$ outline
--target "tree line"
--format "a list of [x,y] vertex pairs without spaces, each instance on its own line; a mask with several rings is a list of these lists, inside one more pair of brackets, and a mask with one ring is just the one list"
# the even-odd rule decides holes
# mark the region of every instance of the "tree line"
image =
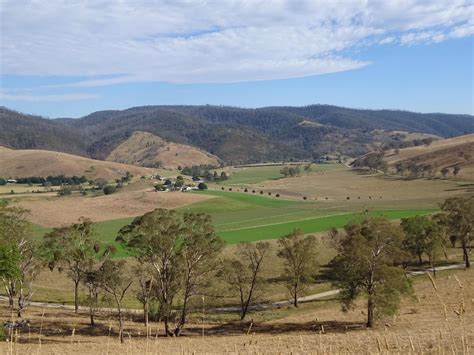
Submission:
[[[165,336],[179,336],[188,322],[189,314],[198,307],[203,297],[216,297],[214,290],[219,282],[223,294],[237,302],[240,320],[245,319],[251,309],[260,301],[265,285],[272,282],[262,271],[274,251],[268,241],[238,244],[236,253],[230,257],[223,254],[224,243],[216,233],[209,215],[198,213],[179,214],[174,210],[157,209],[138,217],[119,231],[115,242],[129,254],[129,259],[113,258],[117,247],[101,243],[90,220],[82,219],[77,223],[53,229],[40,240],[33,239],[25,210],[3,205],[0,209],[0,277],[6,290],[10,306],[20,318],[33,294],[33,283],[40,270],[45,267],[65,273],[73,285],[75,312],[79,310],[81,284],[88,293],[84,303],[88,307],[91,326],[95,324],[95,316],[102,298],[106,298],[116,306],[120,338],[123,342],[123,328],[124,298],[132,292],[143,308],[143,322],[149,324],[151,307],[158,308],[154,318],[164,322]],[[328,265],[328,274],[333,284],[342,290],[340,298],[344,310],[349,309],[360,295],[367,296],[367,326],[372,327],[377,317],[396,313],[402,296],[412,292],[410,279],[406,277],[407,268],[410,264],[427,262],[432,269],[445,254],[448,243],[461,244],[466,268],[470,267],[470,254],[473,237],[472,228],[474,224],[474,197],[456,197],[445,200],[439,214],[403,219],[399,226],[384,218],[364,215],[357,221],[347,224],[342,231],[334,229],[329,232],[330,241],[337,254]],[[295,230],[277,241],[277,256],[282,260],[284,267],[279,279],[284,282],[295,307],[308,286],[317,278],[321,248],[316,237]]]

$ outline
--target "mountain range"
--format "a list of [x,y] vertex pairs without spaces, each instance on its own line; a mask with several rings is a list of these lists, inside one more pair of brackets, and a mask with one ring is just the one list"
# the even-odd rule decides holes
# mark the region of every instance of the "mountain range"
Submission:
[[[144,106],[120,110],[98,111],[77,119],[66,118],[50,119],[19,113],[4,107],[0,109],[0,145],[14,149],[42,149],[63,152],[101,160],[109,159],[114,151],[117,156],[117,148],[127,142],[144,141],[130,138],[137,132],[150,134],[157,138],[147,137],[151,141],[160,141],[160,146],[169,148],[172,143],[184,147],[188,146],[203,155],[217,159],[226,164],[250,163],[272,161],[313,159],[326,154],[338,154],[353,157],[363,154],[381,145],[400,140],[400,136],[392,132],[420,133],[443,138],[453,137],[474,132],[474,116],[461,114],[417,113],[407,111],[354,109],[327,105],[315,105],[300,107],[268,107],[253,109],[206,105],[202,106]],[[119,161],[141,164],[126,157],[122,148]],[[128,151],[142,150],[147,147],[131,147],[126,144]]]

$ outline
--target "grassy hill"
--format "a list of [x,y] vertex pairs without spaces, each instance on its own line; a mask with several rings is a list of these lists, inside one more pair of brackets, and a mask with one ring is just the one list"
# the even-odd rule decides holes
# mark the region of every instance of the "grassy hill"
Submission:
[[429,145],[425,145],[400,149],[397,153],[393,150],[387,152],[385,159],[391,167],[400,162],[412,162],[423,165],[429,165],[438,170],[445,168],[450,169],[456,167],[462,168],[458,176],[467,177],[472,177],[474,172],[474,133],[453,138],[440,140],[436,141]]
[[134,132],[131,137],[114,149],[105,160],[148,167],[161,167],[175,169],[179,166],[208,165],[216,166],[220,163],[218,158],[204,151],[192,146],[170,142],[150,133],[144,132]]
[[43,150],[0,150],[0,176],[5,177],[18,177],[41,176],[45,177],[50,175],[81,176],[83,175],[90,179],[103,178],[108,180],[118,178],[124,175],[127,171],[137,176],[148,175],[153,171],[150,169],[129,165],[95,160],[69,154]]

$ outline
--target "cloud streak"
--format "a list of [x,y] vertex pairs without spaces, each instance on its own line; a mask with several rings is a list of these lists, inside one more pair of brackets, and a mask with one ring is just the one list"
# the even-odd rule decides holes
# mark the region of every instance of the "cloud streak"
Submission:
[[[357,0],[341,2],[310,0],[306,1],[282,0],[269,1],[259,0],[208,1],[195,0],[179,1],[160,0],[148,1],[80,1],[55,0],[46,2],[5,0],[0,8],[1,34],[0,49],[2,53],[1,73],[13,75],[56,76],[82,76],[90,79],[59,86],[86,87],[113,85],[130,82],[160,81],[175,83],[222,83],[293,78],[358,69],[371,63],[352,56],[350,51],[374,45],[407,45],[438,42],[472,35],[474,31],[472,16],[473,6],[470,0],[396,1],[375,1]],[[64,98],[79,97],[83,94],[63,94]],[[24,95],[24,99],[35,100],[40,97]],[[58,95],[46,95],[42,99],[52,98]]]
[[0,93],[0,99],[10,101],[40,102],[57,102],[78,101],[83,100],[98,99],[99,95],[78,93],[60,94],[37,95],[29,94],[20,94],[4,93]]

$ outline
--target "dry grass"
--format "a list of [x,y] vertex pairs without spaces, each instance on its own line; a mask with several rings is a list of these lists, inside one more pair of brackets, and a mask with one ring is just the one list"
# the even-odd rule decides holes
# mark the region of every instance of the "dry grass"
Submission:
[[[307,307],[301,311],[290,310],[290,315],[281,319],[254,323],[249,331],[249,321],[243,323],[235,321],[222,324],[202,324],[197,322],[188,326],[185,338],[162,338],[163,324],[153,323],[148,331],[140,323],[127,320],[125,328],[127,337],[124,345],[118,342],[116,321],[104,313],[98,316],[98,325],[94,328],[88,327],[86,314],[75,316],[70,311],[54,309],[28,309],[26,317],[32,320],[31,331],[13,335],[14,343],[0,343],[0,352],[7,354],[26,353],[49,354],[114,354],[118,353],[143,354],[189,354],[258,353],[262,354],[289,353],[308,353],[321,354],[344,353],[389,353],[408,354],[431,353],[435,354],[454,353],[472,353],[474,346],[474,270],[441,274],[432,282],[427,278],[416,283],[416,299],[405,299],[397,316],[380,322],[374,330],[364,329],[365,314],[363,302],[359,302],[353,311],[342,313],[338,305],[334,303],[321,307]],[[4,319],[9,317],[9,311],[3,306],[0,313]]]
[[362,171],[353,171],[345,167],[304,175],[294,178],[289,178],[263,182],[254,186],[265,191],[271,191],[285,197],[294,197],[300,199],[305,195],[310,200],[318,199],[323,206],[342,209],[357,209],[361,210],[366,207],[373,208],[414,208],[437,207],[438,203],[448,197],[465,192],[466,188],[459,186],[457,182],[446,180],[434,180],[420,179],[406,180],[401,178],[385,176],[378,174],[372,174]]
[[151,169],[111,162],[95,160],[68,154],[50,151],[40,150],[2,150],[0,153],[0,176],[5,177],[18,177],[39,176],[58,175],[62,174],[68,176],[85,176],[90,179],[103,178],[109,180],[117,178],[124,175],[128,171],[136,176],[149,175],[153,172]]
[[138,216],[157,208],[168,208],[172,209],[181,207],[192,203],[214,198],[214,196],[177,192],[155,192],[153,188],[149,188],[145,190],[131,191],[121,191],[111,195],[94,197],[72,196],[65,197],[33,198],[24,198],[17,201],[16,205],[28,209],[30,212],[28,218],[33,223],[48,227],[53,227],[76,222],[80,216],[89,218],[94,222]]
[[174,143],[166,141],[160,137],[146,132],[134,132],[132,136],[113,150],[107,158],[108,161],[112,161],[129,164],[145,166],[155,166],[159,162],[163,167],[175,169],[179,166],[208,165],[218,165],[218,158],[215,156],[195,147],[187,145]]

